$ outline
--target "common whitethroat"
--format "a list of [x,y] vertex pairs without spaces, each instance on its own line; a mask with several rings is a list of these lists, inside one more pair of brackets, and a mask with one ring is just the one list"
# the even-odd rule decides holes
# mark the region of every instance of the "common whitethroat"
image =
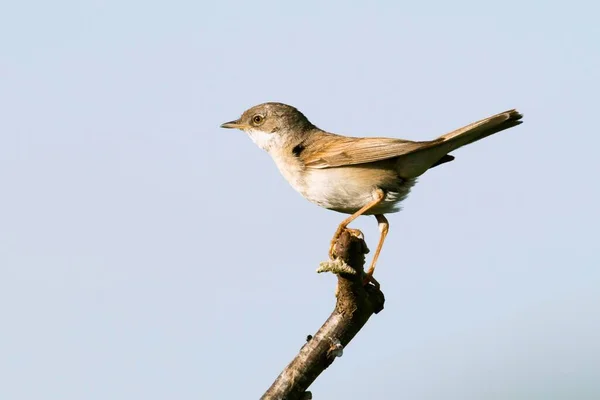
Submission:
[[[521,124],[522,114],[512,109],[475,122],[430,141],[413,141],[393,138],[373,137],[361,138],[344,136],[323,131],[314,125],[297,109],[286,104],[271,102],[255,106],[245,111],[239,119],[222,124],[221,128],[233,128],[245,131],[258,146],[268,152],[287,181],[308,200],[322,207],[350,215],[338,227],[331,242],[329,253],[331,259],[335,258],[334,245],[345,228],[360,215],[374,215],[378,222],[380,238],[365,280],[376,282],[372,276],[389,227],[385,214],[399,211],[398,203],[405,199],[419,176],[429,169],[454,159],[450,152],[493,134]],[[355,234],[360,234],[359,230],[353,230]]]

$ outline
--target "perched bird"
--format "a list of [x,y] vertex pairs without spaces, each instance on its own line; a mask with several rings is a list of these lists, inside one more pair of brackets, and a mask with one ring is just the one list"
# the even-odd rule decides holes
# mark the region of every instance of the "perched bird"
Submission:
[[329,254],[333,260],[335,242],[347,226],[360,215],[374,215],[378,222],[380,238],[370,266],[366,273],[365,282],[373,281],[372,276],[389,227],[388,222],[384,215],[399,211],[398,203],[406,198],[417,178],[429,169],[454,159],[450,152],[493,134],[521,124],[522,114],[514,110],[506,111],[473,123],[429,141],[414,141],[392,138],[375,137],[361,138],[344,136],[326,132],[316,127],[297,109],[286,104],[270,102],[255,106],[245,111],[239,119],[222,124],[221,128],[235,128],[246,132],[259,147],[268,152],[287,181],[308,200],[322,207],[351,215],[338,226],[331,242]]

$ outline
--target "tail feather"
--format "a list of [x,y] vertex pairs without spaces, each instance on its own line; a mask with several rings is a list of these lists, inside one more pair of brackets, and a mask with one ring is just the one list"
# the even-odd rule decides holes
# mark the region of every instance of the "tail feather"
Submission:
[[399,157],[397,167],[399,175],[405,178],[413,178],[423,174],[427,169],[451,161],[455,158],[447,153],[496,133],[521,124],[523,115],[513,109],[495,115],[470,124],[441,136],[434,140],[427,142],[421,142],[422,146],[409,154]]
[[474,142],[501,131],[521,124],[523,115],[514,109],[506,111],[473,123],[446,134],[439,137],[436,141],[441,140],[448,145],[450,152],[463,146]]

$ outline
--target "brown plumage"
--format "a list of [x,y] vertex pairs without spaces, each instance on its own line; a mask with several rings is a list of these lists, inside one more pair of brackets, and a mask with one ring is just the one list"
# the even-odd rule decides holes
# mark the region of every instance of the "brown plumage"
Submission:
[[399,211],[398,203],[405,199],[418,177],[431,168],[454,159],[450,152],[493,134],[521,124],[522,115],[515,110],[506,111],[467,125],[430,141],[414,141],[392,138],[357,138],[328,133],[316,127],[296,108],[280,103],[265,103],[249,109],[237,120],[222,124],[223,128],[236,128],[247,132],[254,142],[269,153],[288,182],[308,200],[323,207],[351,215],[340,224],[330,246],[330,256],[333,257],[333,244],[346,226],[360,215],[374,214],[378,220],[381,236],[367,276],[370,280],[388,229],[388,223],[383,214]]

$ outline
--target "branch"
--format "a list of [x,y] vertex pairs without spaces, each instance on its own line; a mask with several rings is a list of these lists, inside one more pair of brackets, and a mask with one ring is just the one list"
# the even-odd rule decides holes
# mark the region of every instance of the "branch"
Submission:
[[344,231],[336,243],[335,252],[339,259],[326,263],[322,263],[319,272],[328,271],[336,273],[338,277],[338,285],[336,291],[337,301],[333,312],[323,325],[313,337],[309,336],[299,353],[281,373],[260,400],[304,400],[313,398],[311,393],[306,391],[314,381],[336,358],[342,356],[343,350],[364,325],[373,313],[377,313],[383,309],[384,301],[383,293],[372,284],[363,286],[364,256],[368,251],[364,240]]

